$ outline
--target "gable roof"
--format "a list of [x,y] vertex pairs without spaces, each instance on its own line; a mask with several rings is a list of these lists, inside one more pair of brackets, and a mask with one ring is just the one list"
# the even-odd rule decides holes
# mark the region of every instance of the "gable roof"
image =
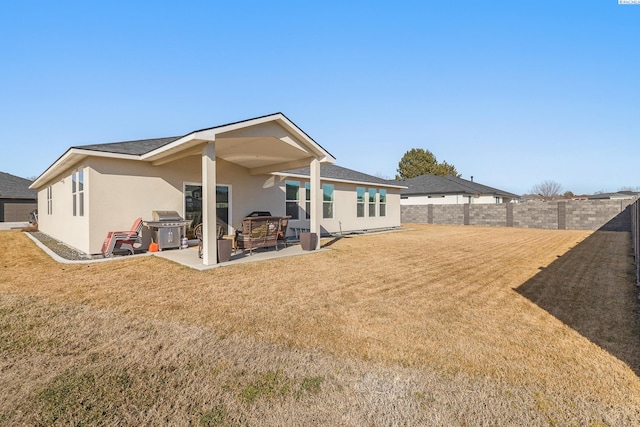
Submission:
[[[398,184],[394,182],[370,175],[350,169],[333,164],[323,165],[320,170],[321,179],[342,182],[369,184],[375,184],[379,186],[398,188],[403,188],[403,184]],[[310,168],[301,168],[297,169],[274,173],[274,175],[287,176],[298,176],[308,178],[310,175]]]
[[[31,184],[31,188],[40,188],[62,171],[76,165],[88,156],[93,156],[149,162],[158,165],[183,157],[194,154],[200,150],[199,145],[207,141],[216,141],[216,155],[221,158],[232,157],[234,162],[251,169],[253,173],[267,173],[287,167],[291,168],[308,164],[309,157],[315,157],[325,164],[335,162],[335,158],[281,112],[198,130],[179,136],[99,144],[72,146],[50,166]],[[281,132],[268,138],[263,135],[252,133],[251,129],[277,124]],[[281,148],[275,155],[274,145]],[[267,140],[268,144],[260,143]]]
[[392,181],[408,187],[400,191],[402,195],[448,194],[489,195],[495,195],[514,198],[519,196],[515,194],[453,176],[439,176],[428,174],[404,180],[398,180]]
[[0,199],[37,199],[37,191],[29,189],[32,181],[27,179],[12,175],[4,172],[0,172]]

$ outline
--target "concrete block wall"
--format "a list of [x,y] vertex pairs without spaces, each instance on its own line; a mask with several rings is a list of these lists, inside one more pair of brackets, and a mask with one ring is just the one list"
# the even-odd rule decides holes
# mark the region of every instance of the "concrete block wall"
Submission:
[[421,205],[401,205],[401,222],[406,223],[422,223],[487,226],[509,226],[525,228],[592,230],[596,230],[609,222],[621,213],[634,200],[585,200],[581,201],[565,201],[531,202],[511,204]]
[[469,205],[469,225],[488,226],[496,226],[507,227],[507,204],[485,204],[479,205]]
[[439,224],[445,224],[464,225],[464,205],[426,205],[420,206],[427,210],[427,206],[432,206],[433,214],[433,221],[430,223]]
[[558,202],[528,202],[526,203],[522,203],[514,204],[513,209],[513,227],[530,228],[558,229]]

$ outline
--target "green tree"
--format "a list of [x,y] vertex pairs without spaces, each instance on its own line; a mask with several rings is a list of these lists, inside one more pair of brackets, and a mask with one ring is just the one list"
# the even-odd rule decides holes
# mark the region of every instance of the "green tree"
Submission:
[[454,176],[459,177],[460,175],[457,171],[454,165],[449,164],[446,161],[438,162],[435,156],[431,151],[418,148],[413,148],[405,153],[398,165],[396,179],[406,179],[415,177],[426,174],[445,176]]

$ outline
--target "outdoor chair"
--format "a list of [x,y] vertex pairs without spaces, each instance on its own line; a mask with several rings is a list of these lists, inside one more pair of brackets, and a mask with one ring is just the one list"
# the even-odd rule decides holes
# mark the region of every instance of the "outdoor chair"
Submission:
[[248,249],[251,256],[253,249],[263,247],[275,247],[278,251],[278,233],[280,229],[280,217],[266,216],[261,216],[257,217],[247,217],[242,220],[242,232],[236,231],[236,249]]
[[[198,257],[202,259],[203,243],[203,223],[199,223],[193,230],[195,235],[199,242],[198,249]],[[223,239],[225,233],[223,225],[217,224],[216,229],[216,234],[217,240]]]
[[284,247],[287,247],[287,232],[289,220],[292,217],[288,216],[287,216],[280,218],[279,225],[277,241],[281,241],[284,243]]
[[107,236],[104,241],[101,250],[102,255],[106,258],[112,255],[114,249],[125,249],[132,255],[135,253],[134,244],[140,240],[143,223],[142,218],[137,218],[129,231],[114,231],[108,232]]

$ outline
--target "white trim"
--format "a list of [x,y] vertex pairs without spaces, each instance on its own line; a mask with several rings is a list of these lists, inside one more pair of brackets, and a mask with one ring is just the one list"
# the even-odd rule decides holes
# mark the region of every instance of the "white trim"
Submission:
[[[231,234],[235,233],[235,228],[231,225],[232,217],[232,205],[233,207],[232,198],[233,187],[231,184],[217,183],[216,186],[227,187],[228,189],[229,204],[228,211],[229,221],[228,225],[227,234]],[[185,189],[186,185],[198,186],[203,187],[201,182],[183,181],[182,202],[182,213],[186,218],[186,210]]]
[[71,167],[79,162],[83,159],[89,156],[109,158],[133,160],[139,160],[141,156],[134,155],[115,153],[74,148],[70,148],[57,160],[38,177],[29,187],[31,189],[37,189],[41,187],[55,176],[55,173],[63,172],[67,167]]

